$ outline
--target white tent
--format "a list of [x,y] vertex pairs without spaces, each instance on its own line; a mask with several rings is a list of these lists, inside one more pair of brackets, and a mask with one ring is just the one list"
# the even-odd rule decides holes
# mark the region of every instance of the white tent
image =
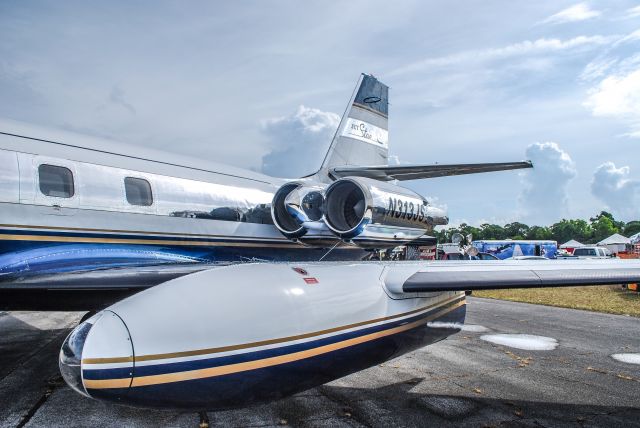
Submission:
[[636,244],[640,243],[640,232],[629,237],[630,240],[632,244]]
[[561,249],[573,248],[577,248],[582,247],[585,245],[573,239],[561,245],[560,246]]
[[607,248],[614,253],[618,253],[622,251],[626,251],[626,247],[631,244],[631,240],[621,235],[616,233],[605,239],[597,243],[597,245],[606,247]]

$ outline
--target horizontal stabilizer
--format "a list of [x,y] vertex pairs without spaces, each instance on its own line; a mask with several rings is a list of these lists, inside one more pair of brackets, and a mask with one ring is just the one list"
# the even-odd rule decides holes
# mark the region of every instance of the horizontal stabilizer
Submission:
[[520,162],[492,163],[466,164],[436,165],[381,166],[343,166],[331,168],[330,173],[336,178],[351,176],[365,177],[385,181],[397,180],[401,181],[429,178],[490,172],[529,168],[534,167],[530,161],[522,161]]
[[533,288],[624,284],[640,282],[640,261],[624,260],[521,260],[517,261],[495,261],[481,262],[467,261],[458,263],[454,262],[431,263],[407,278],[402,285],[402,292],[455,291],[518,288]]

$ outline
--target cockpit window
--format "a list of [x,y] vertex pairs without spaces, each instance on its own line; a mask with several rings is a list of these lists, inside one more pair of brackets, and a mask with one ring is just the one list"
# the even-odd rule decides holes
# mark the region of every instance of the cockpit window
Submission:
[[125,191],[127,200],[131,205],[146,206],[151,206],[153,203],[152,189],[148,181],[143,179],[130,177],[125,177]]
[[74,185],[73,174],[68,168],[64,167],[45,164],[38,166],[39,184],[40,191],[47,196],[63,198],[71,198],[74,194]]

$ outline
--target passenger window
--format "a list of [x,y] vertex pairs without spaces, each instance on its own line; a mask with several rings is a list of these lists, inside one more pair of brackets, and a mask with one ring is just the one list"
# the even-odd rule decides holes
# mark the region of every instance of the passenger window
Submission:
[[125,177],[125,187],[126,199],[131,205],[146,206],[151,206],[153,203],[153,199],[151,187],[148,181],[143,179],[130,177]]
[[74,194],[74,187],[73,174],[68,168],[64,167],[45,164],[38,166],[39,184],[40,191],[47,196],[63,198],[71,198]]

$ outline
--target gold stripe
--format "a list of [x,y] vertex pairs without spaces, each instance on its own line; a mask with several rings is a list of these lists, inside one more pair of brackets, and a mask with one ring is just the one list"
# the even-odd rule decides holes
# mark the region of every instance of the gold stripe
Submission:
[[[68,227],[50,226],[28,225],[22,225],[0,224],[1,227],[35,229],[52,230],[63,230],[91,232],[123,233],[130,234],[169,235],[189,236],[200,237],[226,237],[226,235],[193,234],[189,233],[171,233],[148,231],[120,230],[106,229],[84,228]],[[251,238],[253,237],[243,237],[241,238]],[[284,239],[279,239],[279,241],[284,241]],[[180,218],[179,216],[174,218]]]
[[[355,323],[323,330],[298,335],[247,343],[243,344],[179,352],[143,355],[135,357],[135,361],[147,361],[203,355],[232,351],[262,346],[275,344],[318,336],[375,323],[399,318],[405,316],[410,315],[436,307],[442,306],[460,298],[458,295],[448,300],[403,313]],[[110,357],[112,358],[90,358],[82,359],[82,364],[102,364],[132,362],[134,357]]]
[[87,388],[96,389],[119,388],[127,388],[131,386],[132,378],[124,378],[122,379],[98,380],[94,380],[82,379],[86,389]]
[[[399,333],[418,327],[467,303],[461,301],[430,316],[404,325],[339,342],[281,356],[267,358],[259,360],[233,364],[224,366],[173,373],[132,378],[131,387],[137,387],[214,377],[289,363],[331,352]],[[121,388],[129,383],[130,379],[108,379],[106,380],[84,380],[85,388],[92,389]]]
[[[29,229],[71,231],[113,233],[155,235],[160,235],[167,237],[179,238],[184,236],[206,238],[227,238],[232,237],[236,239],[247,239],[256,240],[255,236],[216,235],[204,234],[178,233],[171,233],[148,231],[122,230],[83,228],[30,225],[20,225],[0,224],[0,228]],[[260,244],[252,243],[243,243],[243,240],[236,243],[221,242],[225,245],[220,245],[220,241],[209,241],[197,245],[209,246],[211,242],[217,243],[218,246],[266,247],[283,248],[300,248],[300,245],[285,239],[271,238],[264,238]],[[125,240],[125,238],[113,238],[113,240],[105,238],[76,238],[74,242],[101,242],[110,243],[114,242],[121,243],[136,243],[140,240]],[[357,247],[344,245],[340,245],[339,249],[360,249]],[[108,239],[105,241],[79,241],[79,239]],[[176,241],[152,240],[153,244],[170,242],[178,242]],[[24,240],[26,239],[14,238],[10,239],[4,238],[0,235],[0,240]],[[186,243],[173,245],[195,245],[188,241],[178,241]],[[70,242],[65,240],[55,241],[48,240],[51,242]],[[48,241],[45,239],[30,239],[33,240]],[[30,236],[41,237],[41,235],[28,235]],[[17,236],[15,235],[3,235],[6,236]],[[319,237],[322,239],[326,237]]]
[[287,244],[285,243],[256,243],[234,242],[206,241],[163,240],[151,239],[134,239],[114,238],[110,239],[104,238],[78,237],[52,236],[30,235],[20,235],[0,234],[0,240],[25,241],[62,242],[79,242],[102,243],[116,243],[139,244],[160,244],[186,246],[210,246],[235,247],[255,247],[286,248],[299,247],[299,245],[294,243]]

